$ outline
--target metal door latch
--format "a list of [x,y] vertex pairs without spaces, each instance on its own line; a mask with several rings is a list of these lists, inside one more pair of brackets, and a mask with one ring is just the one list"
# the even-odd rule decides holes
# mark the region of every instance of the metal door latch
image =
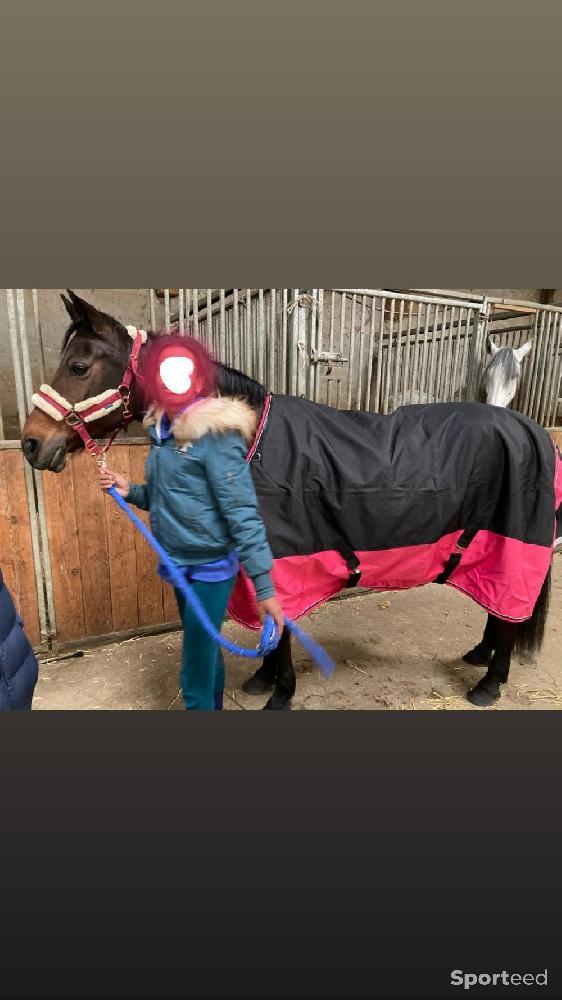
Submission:
[[346,363],[348,359],[344,357],[341,352],[316,351],[316,349],[312,349],[310,359],[311,364],[329,364],[329,365]]

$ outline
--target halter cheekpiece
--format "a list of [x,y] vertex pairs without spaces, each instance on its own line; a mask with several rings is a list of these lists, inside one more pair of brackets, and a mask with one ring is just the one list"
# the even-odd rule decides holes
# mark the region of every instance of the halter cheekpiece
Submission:
[[[129,406],[132,382],[137,373],[141,350],[147,339],[147,333],[132,326],[127,326],[126,330],[133,343],[126,369],[121,384],[115,389],[109,389],[98,395],[73,404],[68,401],[49,385],[42,385],[37,393],[32,396],[33,405],[55,420],[64,423],[79,434],[89,454],[93,457],[103,456],[113,442],[119,431],[127,427],[133,417]],[[112,435],[103,449],[90,434],[86,425],[101,418],[123,406],[122,420]]]

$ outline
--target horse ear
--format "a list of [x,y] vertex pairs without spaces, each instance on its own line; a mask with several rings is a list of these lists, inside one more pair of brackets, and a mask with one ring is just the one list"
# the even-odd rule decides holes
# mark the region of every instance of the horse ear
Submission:
[[61,294],[61,298],[68,314],[73,323],[77,322],[80,318],[79,314],[72,302],[70,298],[68,298],[63,294]]
[[110,339],[117,334],[127,332],[125,327],[116,319],[102,312],[75,293],[70,289],[66,289],[70,300],[69,303],[63,295],[62,297],[68,312],[74,322],[84,322],[96,336]]
[[514,353],[518,361],[521,362],[526,356],[530,351],[532,347],[532,339],[523,345],[519,348],[514,350]]
[[489,346],[491,351],[492,355],[494,355],[501,349],[492,341],[491,337],[488,337]]

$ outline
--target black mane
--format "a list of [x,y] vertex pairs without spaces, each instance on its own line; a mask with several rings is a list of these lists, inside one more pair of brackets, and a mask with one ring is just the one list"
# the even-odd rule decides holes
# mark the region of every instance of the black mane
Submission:
[[267,396],[267,390],[262,384],[236,369],[235,369],[215,360],[217,375],[217,389],[221,395],[243,397],[252,407],[262,407]]

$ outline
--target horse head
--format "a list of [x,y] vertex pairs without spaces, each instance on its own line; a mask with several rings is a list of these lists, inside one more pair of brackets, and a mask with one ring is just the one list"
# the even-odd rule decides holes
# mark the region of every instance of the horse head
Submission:
[[521,363],[532,348],[532,341],[527,342],[517,349],[506,347],[500,348],[488,337],[492,358],[483,372],[481,389],[483,398],[486,403],[501,407],[508,407],[516,395],[521,375]]
[[[100,311],[68,289],[68,296],[61,296],[72,323],[64,336],[59,365],[50,388],[63,399],[74,405],[97,396],[120,385],[129,357],[132,342],[126,328],[119,321]],[[36,469],[60,473],[65,466],[67,454],[84,446],[80,435],[63,420],[58,420],[35,406],[24,425],[21,440],[22,448],[27,461]],[[88,424],[94,437],[104,437],[119,427],[122,420],[122,411],[114,410]],[[141,399],[138,388],[133,385],[130,406],[135,416],[140,414]]]

